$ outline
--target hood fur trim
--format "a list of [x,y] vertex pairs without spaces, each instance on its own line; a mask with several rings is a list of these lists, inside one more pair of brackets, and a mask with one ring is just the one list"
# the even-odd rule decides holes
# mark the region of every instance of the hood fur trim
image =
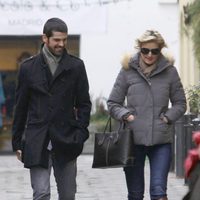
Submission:
[[[130,68],[129,64],[130,62],[133,58],[133,54],[129,53],[126,53],[123,57],[121,61],[121,64],[124,69],[127,70]],[[175,60],[173,56],[169,52],[163,51],[162,50],[162,54],[167,60],[170,64],[170,65],[174,65]]]
[[171,65],[174,65],[175,61],[175,59],[172,54],[167,51],[162,51],[162,55],[166,58]]
[[128,53],[124,55],[121,61],[121,64],[124,69],[127,70],[129,69],[129,63],[131,59],[133,56],[133,54],[129,53],[128,55]]

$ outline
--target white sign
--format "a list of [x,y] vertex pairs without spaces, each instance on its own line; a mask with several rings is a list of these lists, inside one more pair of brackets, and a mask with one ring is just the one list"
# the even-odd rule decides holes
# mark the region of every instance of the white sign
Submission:
[[71,1],[67,0],[36,0],[32,1],[28,0],[0,0],[0,24],[1,28],[0,31],[0,35],[40,35],[44,24],[48,18],[57,17],[61,18],[67,23],[69,30],[69,34],[94,33],[106,32],[107,6],[100,6],[97,4],[89,4],[88,1],[75,0]]

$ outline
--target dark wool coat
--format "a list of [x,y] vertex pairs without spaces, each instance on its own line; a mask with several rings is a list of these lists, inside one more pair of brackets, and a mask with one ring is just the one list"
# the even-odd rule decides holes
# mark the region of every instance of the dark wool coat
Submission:
[[[27,60],[21,65],[18,77],[18,85],[16,91],[16,100],[14,116],[12,146],[13,144],[13,151],[19,150],[23,150],[23,158],[24,166],[29,168],[34,166],[38,166],[48,167],[48,153],[47,146],[50,140],[51,140],[55,156],[61,164],[76,158],[82,151],[84,142],[89,136],[87,128],[89,124],[91,105],[89,94],[89,90],[88,81],[83,61],[80,59],[70,55],[65,51],[53,78],[48,66],[45,62],[43,55],[41,53]],[[23,137],[26,140],[23,142]]]
[[[127,67],[123,67],[119,73],[107,103],[111,116],[118,120],[122,120],[124,115],[131,113],[136,117],[133,121],[128,123],[129,127],[133,130],[135,144],[140,145],[150,146],[158,144],[171,143],[172,141],[171,123],[175,122],[180,117],[183,115],[186,109],[186,100],[183,88],[179,76],[175,67],[162,55],[158,61],[156,68],[147,79],[141,71],[139,65],[139,54],[137,54],[130,59],[126,65]],[[170,123],[166,124],[162,119],[163,115],[167,117]],[[124,105],[125,97],[127,101],[127,106]],[[169,101],[171,101],[171,107],[169,107]]]

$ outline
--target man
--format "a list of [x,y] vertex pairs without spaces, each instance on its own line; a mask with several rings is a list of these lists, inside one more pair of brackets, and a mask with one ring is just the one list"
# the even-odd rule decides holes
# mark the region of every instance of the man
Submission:
[[91,108],[91,104],[88,90],[89,90],[87,77],[83,61],[75,57],[68,54],[65,48],[67,42],[68,30],[67,26],[64,21],[58,18],[50,18],[44,25],[42,38],[43,42],[42,48],[40,53],[28,59],[21,64],[18,77],[18,85],[16,91],[16,97],[12,139],[13,149],[16,153],[18,159],[23,161],[26,168],[30,168],[31,183],[33,191],[33,200],[50,200],[50,176],[51,168],[53,167],[58,190],[59,200],[74,200],[76,191],[76,158],[82,151],[84,142],[89,137],[88,128]]

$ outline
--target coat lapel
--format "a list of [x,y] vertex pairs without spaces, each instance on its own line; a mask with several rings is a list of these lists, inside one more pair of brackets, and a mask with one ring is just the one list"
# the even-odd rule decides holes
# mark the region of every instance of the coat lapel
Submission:
[[71,59],[69,55],[66,53],[65,53],[58,66],[56,71],[55,72],[55,73],[52,80],[51,85],[52,86],[56,79],[65,71],[66,71],[70,70],[72,65],[69,63],[71,63]]
[[52,80],[52,76],[48,66],[44,59],[43,55],[41,54],[40,60],[41,66],[41,72],[43,73],[41,73],[43,84],[45,91],[46,92],[48,92],[50,84]]

